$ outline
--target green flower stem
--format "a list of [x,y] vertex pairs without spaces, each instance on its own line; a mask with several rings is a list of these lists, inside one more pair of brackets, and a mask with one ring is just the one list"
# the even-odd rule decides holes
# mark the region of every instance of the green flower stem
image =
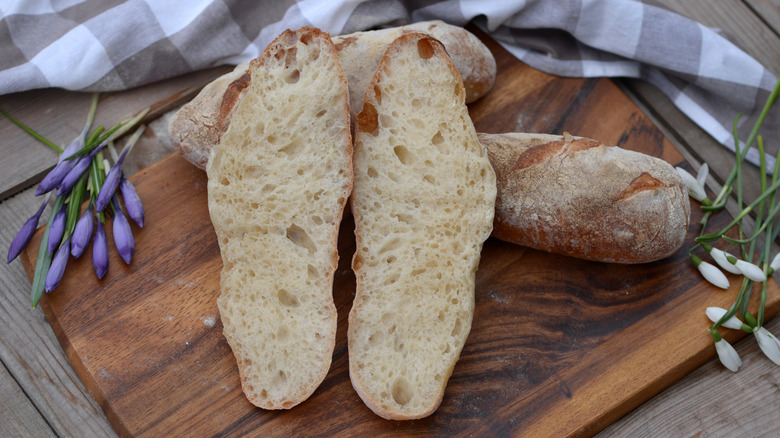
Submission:
[[32,136],[41,142],[55,150],[60,153],[62,153],[63,149],[46,139],[33,130],[17,120],[4,111],[0,109],[0,114],[1,114]]
[[[94,203],[101,188],[102,188],[105,177],[105,173],[103,169],[103,154],[101,150],[95,156],[90,164],[89,172],[90,178],[90,200]],[[98,212],[97,216],[101,223],[105,223],[105,212]]]
[[719,327],[732,317],[736,315],[737,311],[741,304],[743,300],[745,293],[745,283],[743,280],[743,287],[741,287],[736,300],[723,316],[716,322],[712,325],[711,325],[710,329],[715,329]]
[[41,242],[37,258],[35,271],[32,283],[31,294],[32,307],[35,308],[43,293],[45,285],[45,280],[49,270],[53,256],[53,254],[49,253],[47,248],[49,235],[53,219],[64,203],[66,197],[58,195],[55,199],[54,204],[47,223]]
[[[770,109],[780,94],[780,79],[778,79],[758,118],[751,131],[743,149],[741,154],[743,159],[749,150],[758,133],[759,128],[763,123]],[[733,189],[733,184],[736,177],[737,167],[735,166],[727,178],[720,192],[712,202],[713,206],[725,205],[727,198]],[[705,212],[700,223],[705,228],[709,219],[715,209],[703,209]]]
[[88,176],[89,175],[85,172],[80,178],[71,191],[70,195],[68,198],[68,204],[66,220],[65,233],[63,239],[64,240],[71,236],[74,230],[81,213],[82,202],[86,187]]

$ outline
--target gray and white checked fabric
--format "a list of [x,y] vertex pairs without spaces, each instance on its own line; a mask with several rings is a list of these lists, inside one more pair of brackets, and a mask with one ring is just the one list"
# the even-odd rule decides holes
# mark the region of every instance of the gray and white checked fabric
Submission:
[[[760,64],[712,29],[652,4],[631,0],[272,0],[3,0],[0,4],[0,94],[49,87],[86,91],[107,91],[120,90],[222,64],[234,64],[254,58],[285,28],[295,29],[305,25],[318,27],[334,35],[437,18],[461,26],[473,21],[526,64],[546,72],[569,77],[632,77],[647,80],[665,93],[679,109],[721,143],[733,150],[732,125],[736,113],[743,113],[741,132],[751,127],[775,83],[775,77]],[[774,110],[765,123],[765,133],[780,134],[780,110]],[[748,159],[756,163],[758,153],[753,150]]]

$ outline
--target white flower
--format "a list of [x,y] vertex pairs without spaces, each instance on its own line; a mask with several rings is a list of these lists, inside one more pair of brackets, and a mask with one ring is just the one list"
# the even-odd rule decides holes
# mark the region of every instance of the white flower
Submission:
[[680,176],[690,196],[700,202],[707,198],[706,192],[704,186],[708,173],[708,166],[705,162],[700,168],[696,177],[695,177],[682,168],[678,167],[675,168]]
[[764,327],[754,328],[754,335],[762,352],[773,362],[778,365],[780,365],[780,341],[767,330]]
[[773,271],[777,271],[780,267],[780,253],[778,253],[774,258],[770,264],[770,268],[771,267]]
[[763,282],[767,279],[762,269],[754,264],[738,259],[736,263],[736,267],[741,271],[743,275],[751,280],[758,282]]
[[724,289],[728,289],[730,285],[728,280],[725,275],[718,268],[711,264],[705,261],[700,261],[697,267],[706,280],[716,286]]
[[723,269],[731,273],[736,274],[742,274],[743,272],[734,264],[727,259],[734,256],[717,248],[712,247],[709,251],[712,257],[717,264]]
[[726,368],[733,372],[737,372],[742,365],[742,362],[738,354],[731,344],[721,338],[719,341],[715,342],[716,351],[721,362]]
[[[716,307],[708,307],[705,312],[707,316],[713,323],[717,323],[727,312],[727,310],[722,308]],[[733,316],[726,321],[722,326],[733,329],[742,329],[743,323],[735,316]]]

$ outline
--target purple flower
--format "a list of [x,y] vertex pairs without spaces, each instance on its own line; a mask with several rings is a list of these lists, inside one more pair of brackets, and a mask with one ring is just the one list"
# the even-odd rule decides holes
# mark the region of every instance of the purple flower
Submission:
[[66,160],[66,159],[78,152],[84,145],[81,138],[78,138],[70,143],[62,153],[57,164],[41,182],[36,190],[36,196],[38,196],[48,192],[59,186],[70,171],[77,163],[78,159]]
[[75,227],[71,244],[71,253],[75,258],[79,258],[86,249],[92,236],[94,229],[94,218],[92,214],[91,208],[87,207]]
[[143,227],[144,217],[144,211],[142,203],[132,183],[127,179],[123,177],[120,187],[120,191],[125,204],[127,214],[139,227]]
[[61,281],[69,257],[70,249],[70,238],[67,238],[59,248],[54,256],[45,280],[45,289],[47,293],[57,288]]
[[7,263],[11,263],[21,252],[28,244],[37,228],[39,220],[49,200],[49,196],[46,197],[37,212],[24,223],[10,245],[7,259]]
[[109,171],[99,193],[98,194],[96,202],[96,211],[101,212],[109,205],[123,177],[123,175],[121,167],[124,159],[129,149],[128,147],[121,155],[114,166]]
[[95,234],[93,241],[93,251],[92,253],[93,267],[98,278],[102,279],[106,273],[109,265],[108,252],[107,239],[103,223],[98,219]]
[[114,197],[113,202],[115,213],[113,221],[113,235],[116,248],[120,256],[126,264],[130,264],[134,253],[135,245],[131,228],[118,202],[116,197]]
[[64,234],[66,218],[66,207],[64,203],[60,210],[56,214],[52,221],[49,233],[48,246],[48,253],[53,254],[58,247]]
[[94,149],[87,157],[82,157],[71,160],[72,161],[76,161],[75,165],[69,171],[62,181],[57,192],[57,195],[61,195],[69,192],[88,168],[96,153],[106,146],[103,144]]

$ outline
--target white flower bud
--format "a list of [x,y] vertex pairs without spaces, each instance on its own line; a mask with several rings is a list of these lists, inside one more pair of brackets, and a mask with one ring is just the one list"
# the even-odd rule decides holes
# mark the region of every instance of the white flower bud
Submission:
[[762,352],[775,364],[780,365],[780,343],[775,336],[763,327],[754,329],[754,335]]
[[733,372],[737,372],[742,365],[742,362],[738,354],[731,344],[722,339],[714,343],[715,345],[716,351],[721,362],[726,368]]
[[732,255],[717,248],[711,248],[710,254],[715,262],[723,269],[731,273],[736,274],[743,274],[738,267],[730,262],[727,257],[733,257]]
[[766,281],[766,276],[761,268],[760,268],[754,264],[747,262],[743,260],[737,260],[736,266],[742,273],[746,277],[753,281],[760,282]]
[[712,284],[720,288],[728,289],[730,285],[728,280],[726,276],[718,268],[711,264],[705,261],[701,261],[701,262],[698,266],[699,270],[706,280]]
[[679,167],[675,167],[682,180],[690,196],[696,200],[700,202],[707,198],[706,192],[703,185],[692,175],[685,170]]
[[777,253],[770,264],[770,267],[773,269],[771,270],[777,271],[780,267],[780,253]]
[[[708,307],[705,312],[707,316],[713,323],[717,323],[727,312],[727,310],[722,308],[716,307]],[[743,323],[739,319],[733,316],[726,321],[722,326],[732,329],[741,329]]]

